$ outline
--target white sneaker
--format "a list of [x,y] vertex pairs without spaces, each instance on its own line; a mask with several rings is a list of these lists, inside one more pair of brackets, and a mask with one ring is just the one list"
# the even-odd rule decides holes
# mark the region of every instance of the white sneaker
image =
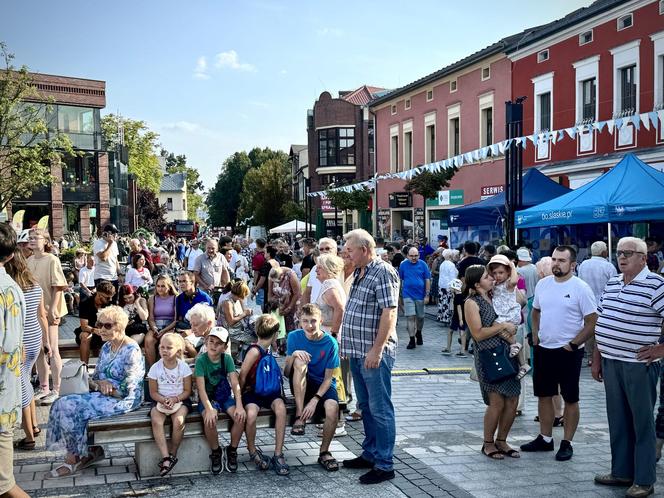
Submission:
[[[337,427],[335,430],[334,436],[332,437],[340,437],[348,435],[344,425],[341,427]],[[323,437],[323,431],[321,428],[318,433],[318,437],[321,438]]]
[[52,390],[49,394],[43,397],[39,400],[39,404],[42,405],[50,405],[54,402],[59,398],[59,394],[58,391]]
[[45,389],[41,387],[40,387],[34,390],[34,400],[36,401],[41,399],[46,396],[50,394],[50,389]]

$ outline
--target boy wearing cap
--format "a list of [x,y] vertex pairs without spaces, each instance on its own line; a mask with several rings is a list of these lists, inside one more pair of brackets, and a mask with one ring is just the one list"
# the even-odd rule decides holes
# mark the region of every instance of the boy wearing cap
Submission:
[[[245,427],[246,413],[243,406],[238,376],[232,356],[226,352],[230,350],[230,340],[228,331],[222,327],[213,327],[206,338],[206,352],[199,355],[196,360],[194,374],[199,397],[198,409],[203,417],[204,430],[207,441],[212,451],[210,455],[212,474],[219,474],[223,469],[225,460],[226,469],[230,472],[237,472],[237,448]],[[218,435],[216,425],[219,411],[225,411],[233,420],[231,431],[231,441],[225,450],[225,456],[219,445]]]

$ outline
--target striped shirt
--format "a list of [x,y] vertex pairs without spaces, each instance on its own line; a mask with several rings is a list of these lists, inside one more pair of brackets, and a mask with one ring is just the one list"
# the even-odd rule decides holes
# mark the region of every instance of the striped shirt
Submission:
[[[354,279],[346,305],[344,313],[342,326],[343,332],[342,355],[357,358],[363,358],[372,348],[377,335],[382,311],[386,308],[394,308],[398,306],[400,282],[396,270],[389,264],[379,259],[374,259],[364,268],[364,275],[360,276],[362,268],[355,269]],[[385,347],[384,353],[395,358],[397,342],[396,330],[392,330]]]
[[637,352],[642,346],[656,345],[660,337],[664,313],[664,277],[650,272],[646,266],[630,283],[624,285],[623,274],[610,278],[606,286],[598,307],[598,318],[595,330],[596,343],[603,357],[629,362],[637,362]]

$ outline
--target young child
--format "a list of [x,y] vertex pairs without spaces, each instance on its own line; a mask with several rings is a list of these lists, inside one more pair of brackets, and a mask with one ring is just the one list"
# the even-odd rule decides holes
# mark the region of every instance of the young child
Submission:
[[67,283],[67,287],[64,292],[64,296],[68,311],[69,315],[73,315],[77,309],[78,310],[80,298],[78,293],[76,291],[77,282],[76,281],[76,277],[73,271],[67,271],[65,276]]
[[467,338],[465,325],[463,319],[463,304],[464,300],[462,292],[462,281],[458,279],[452,279],[449,284],[449,290],[452,294],[452,304],[453,308],[451,321],[447,339],[447,347],[441,351],[446,355],[451,355],[452,340],[454,332],[458,332],[461,349],[455,356],[465,357]]
[[[150,395],[155,404],[150,413],[154,438],[162,457],[159,463],[160,476],[164,477],[170,472],[178,461],[177,456],[177,451],[184,435],[185,423],[185,418],[191,407],[190,397],[192,390],[192,379],[191,369],[182,359],[185,345],[183,337],[174,333],[166,333],[161,339],[159,350],[161,359],[152,366],[148,373]],[[169,449],[164,430],[164,424],[167,416],[171,416],[172,431]]]
[[[286,425],[286,408],[281,393],[268,396],[261,396],[255,393],[256,371],[258,364],[264,355],[270,355],[269,348],[279,333],[280,323],[272,314],[264,314],[258,317],[255,326],[258,341],[248,349],[245,355],[239,375],[242,392],[242,400],[246,410],[247,416],[245,428],[249,456],[259,470],[265,470],[272,466],[277,474],[284,476],[289,474],[289,468],[285,461],[283,449]],[[255,445],[256,429],[256,420],[258,413],[261,408],[271,409],[275,415],[275,442],[274,455],[271,460]]]
[[[505,255],[499,254],[491,258],[488,267],[490,273],[494,279],[493,300],[493,304],[494,310],[498,316],[495,322],[500,323],[511,322],[518,327],[521,323],[522,319],[521,312],[521,306],[517,300],[517,292],[521,292],[516,288],[519,276],[514,265]],[[510,357],[519,356],[520,369],[517,375],[517,379],[522,379],[530,369],[530,367],[525,360],[524,355],[519,355],[522,347],[516,340],[516,336],[512,336],[507,341],[510,346]]]
[[195,367],[195,378],[199,398],[198,409],[203,417],[204,430],[207,441],[212,451],[210,455],[212,474],[219,474],[224,468],[224,453],[219,445],[219,441],[216,424],[219,411],[224,410],[233,420],[230,443],[225,450],[225,465],[227,470],[233,473],[237,471],[237,448],[244,430],[246,414],[242,402],[240,387],[234,362],[230,354],[225,352],[230,349],[230,339],[228,331],[222,327],[213,327],[205,339],[206,352],[199,355],[196,360]]

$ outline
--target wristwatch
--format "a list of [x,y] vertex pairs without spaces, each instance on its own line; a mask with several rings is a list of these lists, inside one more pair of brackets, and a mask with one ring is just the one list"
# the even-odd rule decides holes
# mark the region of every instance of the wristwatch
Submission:
[[321,395],[320,395],[316,393],[316,394],[313,395],[314,398],[316,398],[320,401],[322,399]]
[[573,341],[568,341],[570,342],[568,343],[570,347],[573,351],[577,351],[579,349],[579,345],[572,342]]

